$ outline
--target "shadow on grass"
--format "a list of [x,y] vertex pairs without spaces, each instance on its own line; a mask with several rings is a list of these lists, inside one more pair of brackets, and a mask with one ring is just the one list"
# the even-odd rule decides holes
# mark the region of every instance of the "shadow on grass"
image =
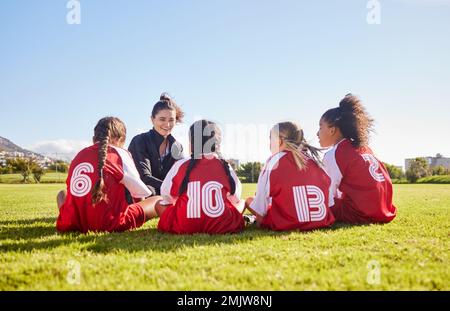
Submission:
[[19,226],[24,225],[31,225],[37,223],[48,223],[55,224],[56,222],[56,217],[42,217],[38,218],[27,219],[15,220],[4,220],[0,221],[0,226],[11,225],[15,225]]
[[[258,239],[267,236],[280,236],[290,234],[287,232],[274,232],[256,229],[249,229],[241,233],[221,235],[196,234],[192,235],[173,235],[158,232],[156,228],[151,228],[119,233],[91,233],[87,234],[71,233],[58,234],[54,227],[40,227],[26,228],[14,227],[0,233],[1,238],[13,240],[20,236],[22,240],[15,242],[8,241],[7,243],[1,242],[0,248],[2,252],[6,251],[23,252],[38,250],[49,250],[74,244],[80,244],[76,248],[77,250],[82,249],[97,253],[106,253],[118,251],[136,252],[137,251],[154,251],[165,252],[185,248],[210,245],[235,244]],[[41,240],[35,240],[47,236],[51,239]]]
[[[134,252],[141,251],[155,251],[160,252],[175,251],[179,249],[211,245],[218,246],[226,244],[237,244],[268,237],[284,239],[293,232],[276,232],[263,229],[253,226],[246,228],[243,232],[235,234],[217,235],[200,234],[188,235],[175,235],[158,232],[156,228],[147,226],[138,230],[120,233],[91,233],[87,234],[71,233],[60,234],[56,232],[54,225],[50,226],[37,225],[38,223],[43,222],[55,224],[55,218],[41,218],[33,220],[23,220],[8,222],[17,225],[12,227],[2,228],[0,232],[0,247],[1,251],[27,252],[37,250],[49,250],[78,244],[76,250],[87,250],[96,253],[108,253],[118,251]],[[338,223],[331,227],[317,230],[321,232],[329,232],[354,227],[353,225]],[[36,222],[35,226],[16,226],[19,225],[31,225]],[[5,239],[14,240],[5,243]]]
[[4,240],[9,240],[32,239],[41,238],[55,234],[55,226],[56,218],[52,217],[42,217],[40,218],[28,219],[5,221],[0,221],[0,243]]

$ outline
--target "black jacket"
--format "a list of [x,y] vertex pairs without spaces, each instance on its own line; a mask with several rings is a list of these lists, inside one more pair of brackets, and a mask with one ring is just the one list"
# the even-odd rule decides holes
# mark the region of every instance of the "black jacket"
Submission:
[[161,186],[164,179],[174,163],[179,159],[181,159],[183,149],[181,144],[170,134],[167,138],[169,142],[169,147],[171,151],[161,163],[160,157],[159,148],[164,140],[163,136],[153,129],[148,132],[140,134],[134,137],[130,143],[128,149],[132,155],[137,169],[140,175],[141,179],[153,193],[159,195]]

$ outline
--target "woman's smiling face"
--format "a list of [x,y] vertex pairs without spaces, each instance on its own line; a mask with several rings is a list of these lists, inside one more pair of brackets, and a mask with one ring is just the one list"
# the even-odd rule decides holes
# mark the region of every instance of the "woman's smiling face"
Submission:
[[151,118],[154,128],[159,134],[165,137],[166,137],[170,134],[176,123],[176,112],[175,110],[163,109],[165,110],[161,110],[155,115],[156,116]]

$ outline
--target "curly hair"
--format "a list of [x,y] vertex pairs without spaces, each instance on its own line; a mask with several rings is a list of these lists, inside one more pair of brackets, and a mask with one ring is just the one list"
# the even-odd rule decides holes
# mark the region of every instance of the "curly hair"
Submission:
[[373,130],[374,119],[368,114],[358,97],[348,93],[340,102],[339,107],[330,109],[323,114],[322,119],[330,125],[339,128],[344,138],[349,139],[354,147],[359,147],[368,146],[369,142],[370,134]]

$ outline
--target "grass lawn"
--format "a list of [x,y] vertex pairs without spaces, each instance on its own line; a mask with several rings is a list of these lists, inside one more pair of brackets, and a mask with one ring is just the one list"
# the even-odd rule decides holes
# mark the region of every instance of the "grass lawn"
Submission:
[[[112,234],[57,234],[54,227],[56,214],[55,195],[63,184],[31,185],[1,185],[0,187],[0,290],[229,290],[450,290],[449,245],[450,221],[450,185],[394,185],[395,201],[398,208],[398,216],[392,223],[384,225],[353,226],[337,225],[330,229],[306,233],[293,232],[283,233],[269,232],[252,227],[240,234],[221,236],[196,235],[192,236],[175,236],[157,233],[155,219],[137,231]],[[378,265],[380,273],[379,282],[367,282],[378,272],[370,270]],[[244,185],[245,196],[255,192],[255,185]]]
[[[63,183],[65,182],[67,177],[67,173],[59,173],[51,172],[49,173],[45,173],[41,178],[41,183]],[[11,184],[18,184],[22,183],[23,177],[19,174],[0,174],[0,183]],[[31,175],[29,179],[29,183],[35,183],[33,176]]]

